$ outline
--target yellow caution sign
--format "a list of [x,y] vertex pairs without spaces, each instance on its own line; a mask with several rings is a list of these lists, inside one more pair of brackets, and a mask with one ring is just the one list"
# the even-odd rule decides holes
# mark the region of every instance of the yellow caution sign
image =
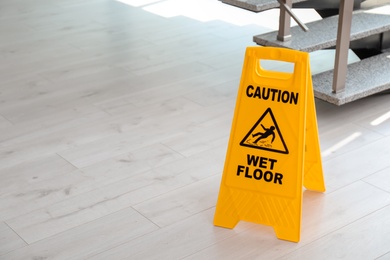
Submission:
[[[300,238],[300,231],[302,196],[302,185],[311,190],[320,191],[325,191],[320,152],[315,108],[308,53],[286,49],[267,47],[247,47],[230,137],[214,220],[214,225],[228,228],[232,228],[241,220],[272,226],[278,238],[294,242],[298,242]],[[293,73],[271,71],[263,69],[260,62],[264,60],[274,60],[292,63],[294,66]]]

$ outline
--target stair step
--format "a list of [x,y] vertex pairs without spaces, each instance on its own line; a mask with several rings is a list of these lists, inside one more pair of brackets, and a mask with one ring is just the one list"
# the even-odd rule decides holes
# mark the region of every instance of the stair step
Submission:
[[[223,3],[228,4],[242,8],[251,11],[255,12],[259,12],[274,8],[278,8],[279,4],[277,0],[222,0]],[[291,2],[296,3],[305,1],[307,0],[294,0]]]
[[342,105],[364,97],[390,89],[390,52],[386,52],[360,61],[352,64],[348,65],[348,69],[346,81],[345,91],[337,94],[332,93],[333,71],[328,71],[312,76],[314,92],[315,97],[336,105]]
[[[333,16],[306,24],[309,29],[309,32],[304,32],[300,27],[296,26],[291,28],[291,40],[283,42],[277,40],[277,31],[255,36],[252,38],[256,43],[263,46],[269,46],[289,48],[308,52],[333,47],[336,45],[338,21],[338,16]],[[372,35],[378,34],[390,30],[390,5],[367,11],[356,11],[353,16],[351,30],[351,41],[363,38]]]

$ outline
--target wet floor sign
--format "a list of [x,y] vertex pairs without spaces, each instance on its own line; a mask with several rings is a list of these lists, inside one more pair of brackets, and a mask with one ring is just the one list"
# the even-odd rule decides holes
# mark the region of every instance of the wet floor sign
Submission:
[[[269,47],[256,47],[247,47],[243,68],[223,174],[214,219],[214,225],[232,229],[241,220],[272,226],[278,238],[285,240],[296,242],[300,241],[300,231],[302,196],[302,185],[308,189],[321,192],[325,191],[320,152],[315,108],[308,53],[293,50]],[[265,70],[261,64],[268,60],[284,61],[293,65],[292,72]]]

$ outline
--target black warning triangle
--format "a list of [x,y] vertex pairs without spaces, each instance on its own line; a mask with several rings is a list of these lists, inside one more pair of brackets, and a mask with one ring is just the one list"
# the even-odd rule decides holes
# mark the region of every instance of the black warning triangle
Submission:
[[289,152],[279,128],[271,109],[272,108],[268,108],[259,119],[256,123],[250,130],[244,138],[240,143],[240,145],[257,149],[265,150],[279,153],[288,154]]

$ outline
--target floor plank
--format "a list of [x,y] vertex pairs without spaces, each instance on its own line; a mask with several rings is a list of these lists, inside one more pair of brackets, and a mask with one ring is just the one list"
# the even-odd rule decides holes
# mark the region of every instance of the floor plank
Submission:
[[0,240],[0,259],[2,255],[3,255],[19,248],[25,247],[28,244],[20,238],[17,233],[14,232],[6,223],[2,222],[0,222],[0,235],[1,233]]
[[[390,244],[389,240],[384,239],[390,235],[389,224],[390,205],[377,211],[372,214],[361,219],[336,231],[331,234],[297,250],[290,254],[288,254],[280,259],[304,259],[308,258],[325,259],[375,259],[389,253]],[[356,239],[358,237],[361,239]]]
[[66,161],[56,155],[49,155],[51,156],[38,158],[37,160],[27,161],[24,162],[12,167],[6,168],[0,170],[0,176],[1,180],[0,187],[0,197],[2,197],[6,194],[11,193],[18,190],[26,190],[30,186],[40,182],[60,177],[76,169],[70,164]]
[[[328,191],[334,190],[354,182],[360,179],[367,177],[376,172],[385,168],[388,168],[390,163],[384,158],[387,158],[390,151],[390,147],[383,144],[389,141],[389,137],[384,137],[365,146],[356,149],[350,152],[326,161],[323,164],[327,188]],[[356,158],[362,158],[357,161]],[[375,150],[375,153],[371,152]]]
[[30,245],[11,252],[5,255],[5,259],[24,259],[28,258],[37,259],[86,259],[87,256],[96,254],[104,251],[110,248],[118,246],[130,240],[130,241],[149,233],[158,230],[156,226],[148,220],[132,209],[128,208],[114,214],[108,215],[95,221],[90,222],[67,231],[47,239],[39,241]]
[[239,233],[248,228],[246,225],[241,225],[233,231],[226,229],[217,228],[210,225],[214,209],[212,208],[178,223],[141,237],[127,242],[117,247],[92,257],[89,259],[126,259],[130,256],[134,259],[179,259],[200,249],[209,244],[213,244],[219,241],[226,239]]
[[384,169],[374,173],[371,175],[362,180],[375,186],[388,192],[390,192],[390,174],[389,176],[390,168],[388,167],[386,168],[384,168]]

